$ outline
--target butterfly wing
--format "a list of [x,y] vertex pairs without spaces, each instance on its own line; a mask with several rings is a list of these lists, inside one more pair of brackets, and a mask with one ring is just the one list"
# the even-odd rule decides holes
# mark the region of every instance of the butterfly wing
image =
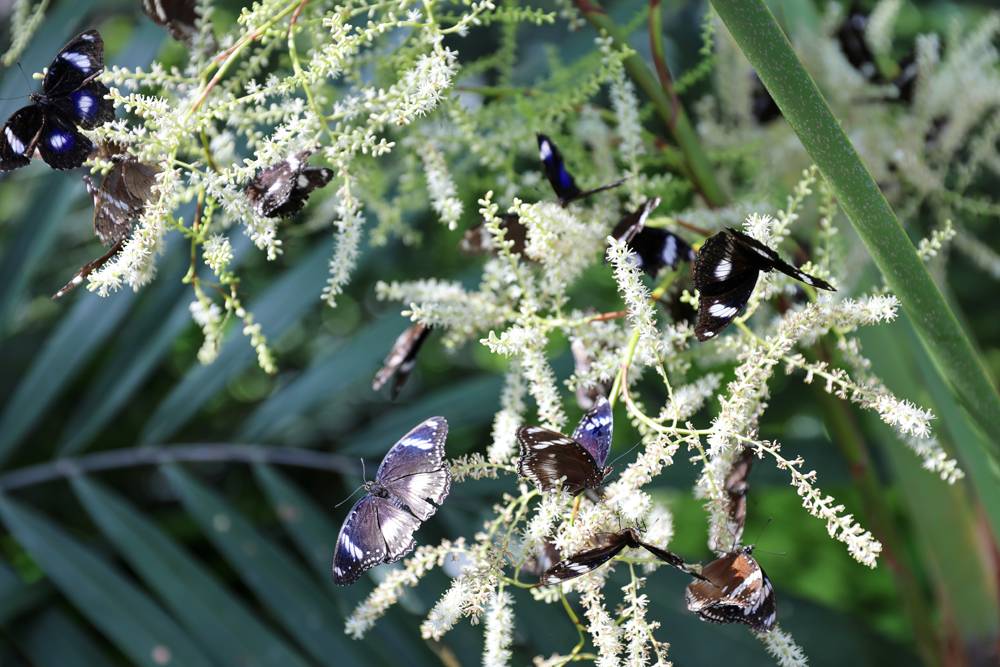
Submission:
[[728,518],[729,528],[734,542],[738,542],[742,535],[746,519],[747,505],[747,494],[749,490],[748,476],[751,470],[755,456],[752,448],[746,446],[734,462],[725,479],[724,488],[728,503]]
[[699,579],[704,577],[699,574],[679,556],[672,552],[639,540],[639,545],[651,553],[658,559],[678,569]]
[[629,531],[623,531],[619,533],[598,533],[591,542],[591,547],[558,562],[542,574],[538,585],[543,586],[558,584],[595,570],[621,552],[625,547],[630,545]]
[[174,39],[187,42],[196,34],[195,25],[198,17],[195,0],[143,0],[143,8],[145,12],[155,23],[168,29]]
[[148,187],[142,200],[138,196],[138,192],[134,193],[129,185],[130,164],[139,164],[126,161],[121,161],[116,163],[104,178],[100,186],[95,186],[89,177],[83,178],[94,201],[94,231],[104,245],[111,245],[127,237],[131,230],[133,220],[140,215],[149,194]]
[[124,243],[124,238],[115,244],[108,252],[83,266],[78,271],[69,281],[52,296],[52,300],[57,300],[66,294],[72,291],[81,284],[86,277],[104,265],[116,254],[120,251]]
[[347,585],[355,582],[363,572],[385,561],[387,554],[386,542],[382,535],[379,525],[378,509],[381,499],[367,494],[351,508],[342,526],[336,542],[333,561],[333,574],[335,583],[339,585]]
[[104,69],[104,45],[100,34],[95,30],[88,30],[75,37],[58,53],[49,66],[43,82],[43,93],[46,98],[52,99],[67,96],[93,80]]
[[265,217],[277,217],[279,208],[286,204],[293,190],[298,171],[290,160],[284,160],[261,171],[246,188],[246,193],[258,214]]
[[375,376],[372,383],[372,389],[378,392],[391,378],[395,378],[391,392],[392,399],[395,399],[414,368],[417,354],[430,333],[430,327],[421,323],[415,323],[409,327],[397,338],[385,359],[382,367]]
[[730,553],[714,561],[703,569],[704,580],[694,582],[687,587],[686,598],[688,609],[696,613],[705,620],[721,623],[741,622],[759,631],[767,631],[773,627],[776,619],[776,609],[773,587],[763,570],[752,556],[748,547]]
[[651,212],[656,209],[662,200],[658,197],[647,200],[634,211],[625,215],[619,222],[613,230],[611,236],[623,242],[630,243],[635,236],[643,229],[646,221]]
[[332,170],[324,168],[306,168],[293,178],[293,186],[286,202],[275,209],[273,215],[279,217],[289,217],[301,211],[313,190],[324,186],[329,183],[333,176]]
[[696,321],[695,332],[699,340],[706,340],[716,335],[732,321],[745,307],[755,286],[760,269],[771,265],[771,256],[748,251],[741,246],[726,232],[721,232],[707,239],[696,256],[694,267],[694,283],[699,291],[699,309]]
[[[494,251],[493,244],[493,237],[486,228],[485,223],[479,223],[466,231],[460,243],[459,248],[462,252],[468,255],[478,255]],[[516,255],[523,255],[527,240],[527,229],[516,214],[501,214],[501,227],[506,231],[505,239],[513,242],[512,253]]]
[[518,463],[518,471],[521,476],[528,479],[543,491],[551,491],[561,487],[573,496],[588,488],[596,488],[602,483],[605,473],[597,464],[593,456],[579,443],[573,439],[554,431],[536,426],[526,426],[519,429],[516,435],[520,445],[520,457]]
[[528,573],[539,577],[561,560],[560,552],[552,541],[547,540],[535,550],[534,554],[526,559],[521,569]]
[[805,273],[781,259],[777,252],[750,236],[736,230],[727,230],[736,244],[750,253],[755,254],[762,259],[766,260],[766,266],[762,266],[761,270],[770,270],[775,269],[789,276],[816,288],[832,291],[836,290],[830,284],[820,279]]
[[36,105],[32,104],[16,111],[8,120],[0,137],[0,171],[6,171],[16,169],[28,165],[40,139],[44,122],[44,116],[42,110]]
[[110,121],[115,117],[114,106],[110,99],[104,99],[111,93],[106,85],[98,81],[91,81],[68,93],[51,99],[51,106],[56,109],[65,118],[71,119],[75,124],[85,129],[92,129]]
[[594,407],[583,415],[571,438],[578,443],[592,456],[593,460],[598,468],[604,468],[612,444],[613,414],[610,404],[605,397],[601,396],[596,399]]
[[77,130],[73,123],[65,118],[56,109],[49,109],[44,115],[44,120],[40,137],[37,145],[42,158],[51,167],[58,170],[72,169],[80,166],[94,150],[94,145],[90,139]]
[[451,475],[444,458],[448,424],[444,417],[432,417],[415,427],[394,445],[385,456],[376,475],[376,481],[420,520],[425,520],[434,514],[450,491]]
[[545,134],[537,134],[540,160],[545,174],[553,190],[562,203],[566,203],[578,197],[581,193],[572,176],[567,170],[560,152],[554,143]]

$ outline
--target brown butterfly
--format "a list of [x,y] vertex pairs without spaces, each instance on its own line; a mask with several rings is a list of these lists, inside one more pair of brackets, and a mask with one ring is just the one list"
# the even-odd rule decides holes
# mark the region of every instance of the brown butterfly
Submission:
[[776,608],[773,586],[766,574],[752,555],[753,546],[746,546],[728,553],[704,567],[701,572],[704,579],[690,583],[686,590],[687,609],[697,614],[702,620],[718,623],[744,623],[760,633],[770,631],[776,623]]
[[394,379],[390,394],[394,401],[415,366],[417,354],[429,335],[431,330],[430,326],[420,323],[415,323],[409,327],[397,338],[385,359],[382,367],[375,376],[372,383],[372,390],[379,391],[390,379]]

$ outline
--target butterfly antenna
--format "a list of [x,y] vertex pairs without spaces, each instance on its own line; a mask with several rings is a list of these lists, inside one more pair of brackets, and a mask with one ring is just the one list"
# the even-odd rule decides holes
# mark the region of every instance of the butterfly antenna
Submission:
[[362,467],[362,474],[363,480],[366,484],[367,483],[364,458],[362,457],[360,460]]
[[17,61],[17,66],[23,77],[25,81],[26,87],[30,90],[32,86],[28,77],[20,61]]
[[754,544],[758,543],[761,537],[773,520],[773,517],[768,517],[767,521],[764,527],[762,527],[758,533],[756,538],[753,543]]
[[635,449],[641,444],[641,440],[634,445],[626,451],[619,455],[609,463],[609,467],[623,457],[628,454]]
[[365,485],[360,485],[348,496],[334,506],[334,509],[338,508],[352,498],[358,491],[363,489]]

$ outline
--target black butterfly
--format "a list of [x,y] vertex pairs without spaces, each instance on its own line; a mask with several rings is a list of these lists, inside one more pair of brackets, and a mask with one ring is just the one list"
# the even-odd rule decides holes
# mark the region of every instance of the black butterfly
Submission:
[[816,288],[834,291],[834,287],[820,279],[806,274],[780,259],[776,252],[750,236],[733,229],[727,229],[709,238],[698,251],[694,266],[694,284],[700,293],[695,332],[698,340],[704,341],[715,336],[733,320],[746,306],[756,284],[759,273],[776,270]]
[[838,29],[836,35],[842,51],[849,63],[867,79],[873,81],[877,79],[879,74],[875,58],[869,47],[865,37],[865,33],[869,20],[869,15],[855,2],[849,10],[848,14]]
[[382,367],[375,376],[372,383],[372,389],[378,392],[391,378],[395,378],[390,392],[392,400],[396,398],[414,368],[417,354],[431,331],[430,327],[421,323],[415,323],[409,327],[397,338],[385,359]]
[[32,103],[18,110],[8,119],[0,139],[0,171],[7,171],[26,166],[37,149],[45,162],[55,169],[69,169],[79,167],[94,149],[94,144],[77,129],[93,129],[115,118],[113,104],[105,98],[110,90],[102,83],[96,80],[103,70],[103,41],[98,31],[90,30],[82,33],[70,42],[58,53],[49,66],[42,85],[42,91],[30,96]]
[[585,490],[599,487],[611,469],[604,467],[611,446],[613,417],[609,402],[602,396],[597,401],[595,407],[584,415],[571,437],[542,427],[526,426],[518,429],[517,436],[520,446],[518,473],[531,481],[542,491],[550,491],[561,487],[574,496]]
[[196,23],[198,16],[195,0],[143,0],[142,5],[145,12],[155,23],[168,29],[174,39],[179,41],[190,42],[196,32]]
[[747,510],[747,496],[749,489],[748,479],[755,457],[753,448],[745,446],[733,463],[724,481],[724,492],[727,498],[729,527],[735,542],[740,540],[745,525]]
[[612,559],[627,547],[635,548],[642,547],[664,562],[696,577],[701,577],[676,554],[642,541],[640,536],[634,528],[629,528],[616,533],[597,533],[592,540],[590,548],[560,561],[542,574],[538,586],[545,586],[558,584],[590,572]]
[[746,546],[735,550],[710,563],[702,569],[703,580],[693,582],[686,588],[686,599],[688,610],[697,613],[702,620],[718,623],[744,623],[759,632],[767,632],[775,626],[776,610],[773,586],[764,571],[752,556],[753,546]]
[[616,187],[623,183],[624,179],[593,189],[584,191],[577,186],[572,176],[566,168],[560,152],[552,140],[543,134],[537,134],[537,139],[540,159],[546,176],[563,207],[574,201]]
[[415,547],[414,533],[424,521],[433,515],[447,496],[450,488],[451,474],[444,457],[448,425],[444,417],[432,417],[412,429],[389,450],[379,467],[374,480],[365,484],[366,495],[352,507],[339,533],[333,559],[333,576],[336,584],[343,585],[355,582],[363,572],[379,564],[396,562]]
[[[459,250],[468,255],[478,255],[494,251],[493,244],[493,237],[486,228],[484,223],[479,223],[466,231],[459,245]],[[501,214],[501,226],[506,232],[505,239],[513,242],[512,253],[516,255],[523,255],[527,240],[527,228],[515,214]]]
[[756,72],[752,72],[751,97],[751,113],[759,124],[764,125],[773,121],[782,116],[780,109],[759,77]]
[[655,276],[664,267],[675,268],[682,260],[693,261],[695,257],[694,250],[680,237],[665,229],[644,227],[649,214],[660,204],[660,198],[654,198],[643,203],[638,209],[622,218],[611,233],[613,237],[625,242],[634,253],[639,268],[651,276]]
[[313,190],[324,186],[332,179],[333,173],[330,169],[309,167],[307,161],[313,151],[302,151],[285,160],[262,170],[246,188],[247,195],[259,215],[273,218],[290,216],[300,211]]

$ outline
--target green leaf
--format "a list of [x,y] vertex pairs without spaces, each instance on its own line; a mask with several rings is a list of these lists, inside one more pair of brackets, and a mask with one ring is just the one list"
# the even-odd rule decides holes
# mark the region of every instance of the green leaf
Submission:
[[[148,421],[139,439],[145,445],[163,442],[187,423],[205,403],[225,387],[227,383],[256,362],[255,351],[237,326],[222,344],[218,357],[212,364],[194,366],[160,404]],[[318,290],[303,289],[303,285],[321,285],[327,272],[329,248],[323,246],[315,249],[271,285],[264,295],[253,303],[249,309],[261,325],[265,334],[271,342],[275,341],[307,312],[320,303]]]
[[89,621],[121,649],[135,664],[147,667],[163,667],[166,657],[173,664],[189,667],[209,667],[212,663],[177,624],[142,591],[93,552],[40,514],[0,495],[0,517],[11,532],[63,593]]
[[51,608],[44,611],[35,617],[17,624],[11,635],[34,667],[90,667],[96,665],[111,665],[113,661],[103,648],[74,620],[61,609]]
[[52,593],[51,587],[44,581],[29,583],[22,580],[7,564],[0,562],[0,625],[8,622],[24,612],[36,608],[43,601],[51,597]]
[[343,621],[325,590],[282,548],[262,536],[240,512],[177,466],[163,466],[164,471],[188,511],[197,522],[204,533],[263,604],[310,655],[325,665],[332,660],[349,664],[364,664],[354,653],[343,633]]
[[[941,377],[949,384],[972,419],[988,437],[976,439],[983,446],[969,465],[991,470],[989,486],[1000,484],[1000,397],[968,337],[935,284],[884,196],[782,31],[762,0],[712,0],[712,5],[778,105],[803,146],[830,185],[838,201],[882,273],[890,290],[897,296]],[[995,525],[1000,519],[1000,506],[983,504]],[[989,490],[980,489],[981,497],[988,498]],[[980,478],[972,478],[975,485],[981,486]]]
[[164,603],[219,664],[251,667],[269,665],[276,667],[304,667],[308,664],[280,638],[250,613],[242,602],[220,585],[207,569],[187,554],[156,526],[146,519],[127,503],[88,478],[81,476],[72,479],[73,488],[84,507],[105,536],[147,585],[156,592]]
[[397,316],[386,316],[352,333],[350,340],[327,355],[313,360],[303,373],[270,396],[244,423],[239,435],[241,441],[269,441],[281,435],[290,423],[329,403],[331,397],[352,387],[363,380],[368,384],[395,337],[406,327],[404,320]]

